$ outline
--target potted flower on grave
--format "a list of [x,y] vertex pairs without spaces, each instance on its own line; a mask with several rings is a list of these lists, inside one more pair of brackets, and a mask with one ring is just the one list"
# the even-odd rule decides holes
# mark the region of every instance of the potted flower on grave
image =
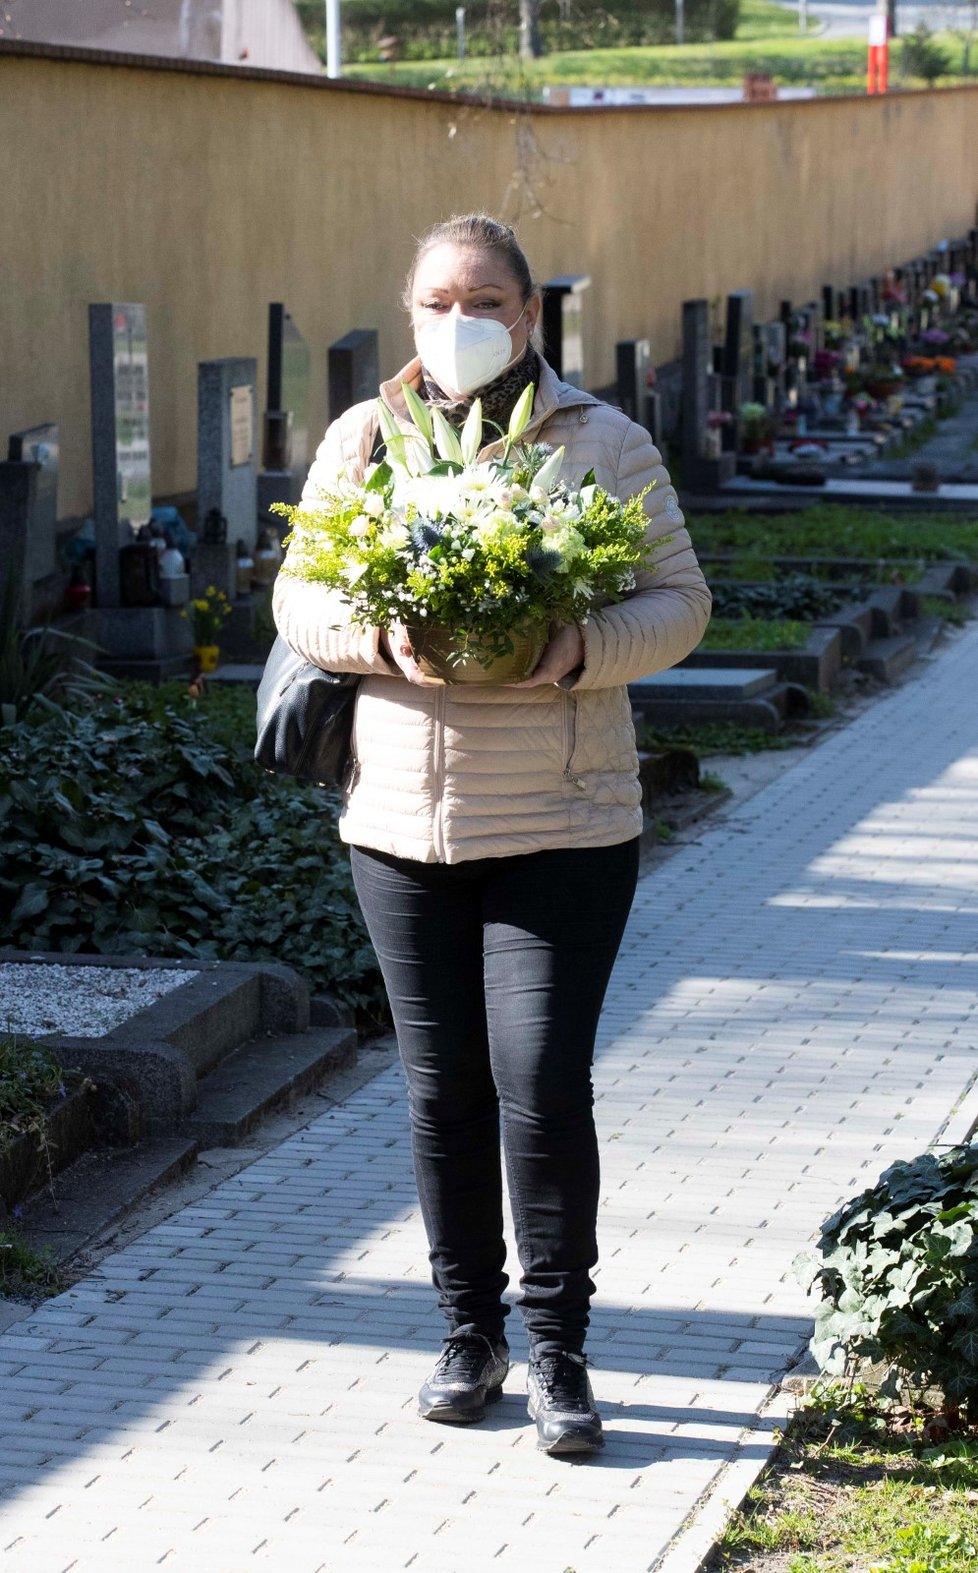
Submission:
[[218,639],[220,632],[231,613],[231,605],[226,595],[212,585],[207,587],[203,595],[191,601],[182,614],[192,622],[194,646],[193,655],[200,672],[208,673],[216,670],[220,656]]
[[769,446],[773,435],[767,409],[763,404],[751,400],[741,404],[739,410],[741,449],[746,454],[759,454],[765,446]]
[[385,461],[369,467],[362,484],[341,475],[315,502],[274,506],[292,525],[282,574],[340,591],[355,625],[373,628],[404,624],[421,671],[449,683],[511,683],[527,677],[539,660],[553,622],[585,624],[593,606],[621,600],[634,585],[636,572],[653,569],[642,493],[622,502],[602,489],[590,471],[577,489],[558,479],[565,450],[519,442],[532,410],[535,387],[529,386],[516,405],[496,456],[480,459],[483,443],[482,402],[476,399],[460,433],[437,408],[429,409],[409,385],[401,385],[413,425],[403,430],[385,403],[377,401]]
[[704,446],[704,456],[709,459],[717,459],[721,457],[722,451],[723,432],[725,428],[730,426],[732,422],[732,416],[729,411],[719,410],[710,410],[707,415],[706,430]]

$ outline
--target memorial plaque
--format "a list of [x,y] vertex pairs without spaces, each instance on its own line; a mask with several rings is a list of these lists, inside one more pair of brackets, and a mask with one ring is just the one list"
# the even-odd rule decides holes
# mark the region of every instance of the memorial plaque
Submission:
[[247,384],[230,388],[230,465],[234,467],[249,464],[254,454],[254,389]]
[[119,552],[151,518],[148,351],[145,307],[141,304],[99,303],[89,306],[94,512],[95,519],[97,592],[100,606],[119,605]]

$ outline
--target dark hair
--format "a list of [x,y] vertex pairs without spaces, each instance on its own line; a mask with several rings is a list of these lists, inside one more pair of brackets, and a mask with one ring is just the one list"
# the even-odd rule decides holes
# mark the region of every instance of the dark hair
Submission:
[[516,281],[524,304],[529,300],[535,288],[526,258],[513,229],[483,213],[472,213],[453,217],[430,228],[420,237],[406,282],[403,300],[406,309],[411,310],[414,279],[421,260],[434,247],[444,244],[480,249],[493,253],[502,260]]

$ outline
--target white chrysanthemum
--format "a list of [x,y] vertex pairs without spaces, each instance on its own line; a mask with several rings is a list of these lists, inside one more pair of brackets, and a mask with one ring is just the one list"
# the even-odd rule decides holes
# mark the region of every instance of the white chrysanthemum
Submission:
[[486,518],[479,520],[473,528],[473,533],[481,543],[486,544],[508,538],[519,530],[521,524],[512,510],[496,509]]
[[378,538],[379,543],[384,549],[402,550],[408,545],[410,538],[408,528],[404,523],[391,520],[379,531]]
[[365,493],[362,502],[363,512],[375,518],[379,517],[384,513],[385,503],[382,495],[376,492]]

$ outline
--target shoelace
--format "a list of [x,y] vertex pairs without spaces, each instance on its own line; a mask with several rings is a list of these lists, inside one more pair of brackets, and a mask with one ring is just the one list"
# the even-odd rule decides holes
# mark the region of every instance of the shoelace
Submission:
[[438,1379],[453,1378],[463,1380],[477,1379],[480,1375],[492,1351],[486,1339],[469,1335],[461,1338],[451,1338],[447,1340],[445,1350],[437,1362],[435,1374]]
[[554,1407],[575,1410],[591,1410],[587,1392],[586,1357],[569,1352],[545,1355],[534,1362],[539,1379],[548,1400]]

